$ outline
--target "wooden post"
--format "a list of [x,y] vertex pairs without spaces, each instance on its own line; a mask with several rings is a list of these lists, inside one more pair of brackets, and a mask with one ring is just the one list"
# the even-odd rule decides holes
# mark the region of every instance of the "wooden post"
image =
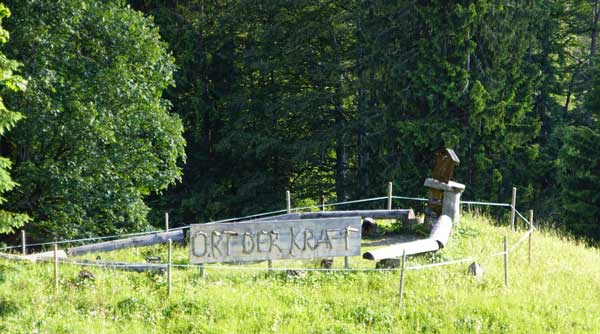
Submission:
[[512,191],[511,211],[511,230],[514,231],[515,231],[515,227],[516,209],[516,196],[517,188],[513,186]]
[[344,267],[345,269],[349,269],[350,267],[349,261],[349,257],[347,256],[345,256],[344,259]]
[[508,287],[508,245],[507,236],[504,236],[504,275],[505,287]]
[[406,252],[404,249],[402,257],[401,270],[401,274],[399,292],[399,302],[400,308],[402,305],[403,296],[404,284],[405,270],[406,256]]
[[24,255],[28,254],[26,252],[26,234],[25,230],[20,231],[22,232],[22,254]]
[[165,231],[168,232],[169,230],[169,213],[167,212],[165,212]]
[[172,241],[170,238],[168,241],[168,263],[167,270],[168,290],[168,295],[170,298],[172,291]]
[[387,209],[390,210],[392,209],[392,194],[393,186],[391,181],[389,182],[388,183],[388,196],[387,205]]
[[[291,194],[289,190],[286,190],[286,209],[288,214],[292,213],[291,212]],[[267,261],[268,271],[271,272],[273,267],[272,264],[272,260],[269,260]]]
[[206,274],[205,268],[205,264],[200,264],[199,269],[200,267],[200,274],[202,278],[205,278]]
[[58,262],[58,248],[57,244],[55,244],[53,245],[54,249],[54,280],[55,290],[58,291],[59,285],[59,281]]
[[532,237],[534,225],[533,214],[533,210],[529,210],[529,219],[530,231],[528,239],[528,263],[531,264],[532,250]]

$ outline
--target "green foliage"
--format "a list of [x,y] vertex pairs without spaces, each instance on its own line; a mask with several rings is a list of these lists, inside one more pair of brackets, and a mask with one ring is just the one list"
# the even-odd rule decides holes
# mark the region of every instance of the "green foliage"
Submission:
[[589,126],[570,126],[561,129],[563,145],[560,151],[560,179],[562,206],[565,211],[564,218],[567,229],[576,233],[596,240],[600,239],[600,186],[600,77],[600,66],[596,65],[593,71],[594,79],[591,84],[592,89],[586,96],[584,107],[587,111],[590,122]]
[[[12,60],[6,57],[4,53],[0,52],[0,82],[1,92],[3,95],[8,91],[23,91],[26,87],[26,81],[20,76],[13,73],[18,70],[20,64],[16,61]],[[0,234],[13,232],[13,229],[21,226],[30,220],[29,216],[0,209]],[[7,199],[2,195],[18,185],[11,177],[9,172],[12,166],[10,159],[4,157],[0,157],[0,205],[5,205]],[[9,129],[13,128],[17,122],[24,117],[21,113],[9,110],[5,105],[3,100],[0,96],[0,136],[4,137]],[[10,17],[10,11],[4,4],[0,3],[0,24],[4,18]],[[0,25],[0,44],[5,44],[9,38],[9,33]]]
[[[156,16],[167,40],[173,41],[176,56],[182,67],[182,83],[194,81],[196,86],[179,86],[173,94],[176,109],[188,123],[188,141],[199,145],[189,147],[189,155],[196,161],[186,171],[186,185],[168,195],[163,205],[170,208],[184,198],[178,213],[190,222],[194,217],[215,218],[251,212],[283,208],[283,189],[291,189],[297,198],[355,198],[382,195],[385,183],[391,180],[404,194],[423,194],[422,180],[430,174],[432,152],[443,146],[454,148],[462,161],[455,178],[467,184],[466,197],[506,202],[512,186],[519,187],[519,205],[534,207],[540,216],[564,217],[556,208],[562,197],[557,178],[563,166],[558,154],[563,144],[563,127],[572,124],[585,124],[594,119],[594,108],[589,106],[597,81],[592,69],[594,45],[590,38],[598,24],[584,18],[598,14],[598,3],[580,0],[517,2],[479,0],[465,3],[454,1],[346,2],[330,1],[286,3],[277,1],[258,7],[234,0],[221,6],[165,5],[150,1],[133,1],[139,8]],[[183,28],[190,39],[183,44],[177,33]],[[199,101],[195,91],[205,92]],[[204,40],[200,47],[193,41]]]
[[[462,161],[454,179],[467,184],[466,198],[506,202],[513,186],[519,187],[519,205],[535,208],[537,216],[569,220],[591,210],[577,189],[589,172],[591,162],[579,162],[582,143],[596,148],[600,87],[596,55],[600,2],[587,0],[509,1],[505,0],[376,2],[329,0],[270,1],[259,4],[236,0],[218,2],[130,0],[132,7],[154,17],[147,17],[125,6],[126,1],[13,0],[14,18],[9,27],[15,33],[6,54],[27,64],[23,71],[30,80],[29,92],[8,94],[10,105],[27,117],[3,141],[0,177],[7,189],[13,186],[5,171],[14,164],[14,179],[23,186],[9,196],[6,210],[28,213],[36,219],[36,233],[60,236],[108,233],[146,228],[149,206],[154,207],[154,222],[167,210],[181,224],[284,208],[284,190],[293,192],[293,206],[383,195],[386,182],[393,181],[397,193],[423,195],[422,180],[430,175],[432,153],[441,147],[453,147]],[[18,78],[5,80],[5,88],[20,88],[22,81]],[[177,163],[184,154],[184,129],[188,163],[179,169]],[[17,64],[0,58],[8,72],[10,78]],[[174,56],[167,54],[154,20]],[[19,113],[4,113],[12,127]],[[168,114],[170,100],[179,118]],[[593,233],[586,228],[572,228],[580,233]],[[182,176],[183,183],[166,189]],[[559,201],[568,209],[558,211]]]
[[332,1],[314,6],[309,1],[273,2],[258,7],[253,3],[235,1],[199,4],[193,1],[175,5],[150,1],[134,1],[134,6],[154,15],[164,37],[170,44],[181,70],[174,75],[178,86],[169,90],[169,97],[174,103],[174,109],[182,118],[186,131],[188,163],[184,168],[184,182],[156,203],[166,209],[177,208],[175,215],[185,222],[216,218],[282,208],[285,202],[285,189],[291,190],[295,198],[309,198],[320,203],[321,194],[330,202],[335,198],[343,198],[344,171],[336,172],[350,162],[344,161],[337,163],[336,148],[340,151],[351,144],[352,130],[345,120],[352,117],[352,110],[346,110],[352,92],[345,88],[344,70],[350,66],[345,63],[349,52],[347,42],[352,39],[353,32],[345,17],[348,13],[341,1]]
[[561,182],[563,205],[567,229],[581,235],[596,239],[600,239],[600,193],[597,189],[600,189],[600,131],[586,127],[567,127],[564,131],[564,144],[560,156],[562,165]]
[[9,96],[13,106],[27,117],[7,138],[14,162],[15,180],[23,186],[11,195],[8,208],[29,212],[36,222],[27,228],[34,238],[44,235],[44,239],[54,236],[66,237],[140,230],[146,227],[147,206],[142,202],[145,196],[165,189],[180,178],[181,171],[177,164],[184,155],[181,120],[168,113],[169,103],[162,98],[163,91],[174,84],[172,76],[175,66],[151,19],[119,2],[62,0],[57,1],[11,1],[15,14],[10,26],[15,32],[6,52],[28,62],[23,71],[29,79],[29,91]]
[[[374,12],[380,14],[372,17],[372,40],[376,40],[377,60],[380,64],[381,82],[375,84],[376,96],[384,96],[382,108],[384,122],[374,124],[375,128],[385,124],[378,142],[380,159],[373,159],[373,169],[384,165],[384,172],[400,182],[400,187],[412,193],[422,192],[422,180],[430,174],[432,151],[445,146],[454,148],[461,160],[456,179],[468,184],[466,197],[498,200],[506,198],[510,185],[522,181],[509,178],[517,167],[511,164],[510,156],[524,154],[538,133],[539,121],[531,113],[535,85],[538,79],[535,67],[526,61],[527,37],[523,32],[529,23],[525,18],[532,10],[531,5],[521,2],[509,8],[493,1],[476,1],[466,5],[452,1],[432,1],[413,4],[379,5]],[[395,21],[392,30],[384,26],[401,11],[404,19]],[[381,31],[388,31],[384,38],[375,38]]]
[[530,186],[532,182],[520,164],[511,161],[508,156],[535,157],[531,163],[538,161],[536,137],[540,134],[541,122],[533,110],[540,78],[538,65],[526,57],[533,52],[530,31],[537,4],[519,3],[509,7],[501,1],[476,1],[465,5],[455,1],[411,2],[307,1],[273,2],[260,6],[241,1],[228,1],[221,4],[189,2],[177,4],[141,0],[132,2],[135,7],[155,16],[163,36],[170,44],[181,70],[176,76],[178,87],[168,90],[175,110],[184,120],[190,162],[184,169],[184,182],[155,203],[165,209],[178,207],[176,215],[186,222],[282,208],[284,190],[289,189],[299,198],[338,200],[381,195],[384,185],[391,180],[404,194],[423,194],[422,180],[430,174],[432,152],[443,146],[453,147],[464,162],[455,178],[468,184],[466,196],[494,200],[507,198],[512,185]]

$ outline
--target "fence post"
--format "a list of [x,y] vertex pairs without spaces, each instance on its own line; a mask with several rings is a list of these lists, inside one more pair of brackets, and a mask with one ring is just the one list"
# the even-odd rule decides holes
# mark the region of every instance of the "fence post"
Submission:
[[59,280],[58,261],[58,248],[57,244],[55,244],[53,245],[54,249],[54,279],[55,291],[58,291],[59,285]]
[[532,250],[532,237],[534,226],[533,214],[533,210],[529,210],[529,222],[530,228],[528,240],[528,263],[531,264]]
[[389,182],[388,183],[388,196],[387,205],[387,209],[390,210],[392,209],[392,201],[393,185],[391,181]]
[[169,230],[169,213],[167,212],[165,212],[165,231],[168,232]]
[[[344,268],[349,270],[350,266],[349,256],[344,256]],[[345,232],[348,233],[348,231]]]
[[205,270],[205,265],[203,262],[202,265],[201,263],[199,267],[200,269],[200,274],[202,278],[205,278],[206,275]]
[[515,232],[515,228],[516,210],[516,196],[517,188],[513,186],[512,191],[511,211],[511,231]]
[[22,232],[22,254],[25,255],[26,255],[26,234],[25,230],[20,231]]
[[504,236],[504,275],[505,287],[508,287],[508,245],[507,236]]
[[172,239],[168,239],[168,261],[167,270],[168,290],[168,295],[170,298],[172,291]]
[[406,254],[406,250],[404,249],[403,251],[401,267],[400,287],[399,288],[399,305],[401,308],[402,304],[403,296],[404,284],[405,270]]
[[[289,215],[291,212],[291,194],[289,190],[286,190],[286,211]],[[272,264],[272,260],[268,260],[267,263],[269,273],[270,272],[272,272],[273,265]]]

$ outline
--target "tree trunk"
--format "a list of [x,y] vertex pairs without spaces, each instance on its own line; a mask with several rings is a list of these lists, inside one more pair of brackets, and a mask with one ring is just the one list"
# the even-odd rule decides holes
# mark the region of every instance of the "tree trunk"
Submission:
[[366,196],[369,188],[369,170],[368,166],[369,158],[367,133],[368,129],[367,122],[368,106],[366,92],[364,88],[364,80],[361,80],[358,96],[358,114],[359,120],[357,144],[358,148],[358,178],[359,184],[358,188],[359,192],[358,197]]
[[577,74],[577,70],[575,70],[572,74],[571,79],[569,83],[567,92],[566,96],[566,100],[564,108],[565,115],[567,114],[569,109],[571,98],[572,93],[574,86],[575,78]]
[[[598,22],[600,18],[600,6],[598,0],[594,0],[592,9],[593,17],[592,28],[591,33],[590,54],[590,58],[589,63],[592,68],[594,64],[594,59],[596,51],[597,40],[598,30]],[[585,122],[587,126],[591,126],[592,121],[591,118],[591,110],[588,108],[586,108],[585,115]]]
[[[347,167],[347,155],[343,132],[343,116],[339,114],[336,118],[336,127],[337,131],[336,140],[336,155],[335,178],[335,189],[338,202],[342,202],[346,200],[346,195],[345,191],[346,189]],[[338,113],[342,113],[341,109]]]
[[596,50],[597,41],[598,27],[598,22],[600,18],[600,6],[597,0],[594,0],[592,10],[593,14],[593,18],[591,34],[590,55],[590,64],[594,65],[593,64],[593,57],[595,56]]
[[[342,202],[346,200],[347,179],[348,169],[346,144],[345,140],[347,137],[345,135],[347,128],[343,105],[342,88],[344,84],[344,74],[340,72],[339,79],[336,83],[336,88],[334,101],[336,113],[335,114],[335,127],[336,131],[335,138],[336,143],[335,186],[337,202]],[[334,28],[332,27],[331,33],[332,39],[332,44],[339,54],[341,54],[340,47],[336,37]],[[338,64],[341,65],[341,61],[338,59]]]

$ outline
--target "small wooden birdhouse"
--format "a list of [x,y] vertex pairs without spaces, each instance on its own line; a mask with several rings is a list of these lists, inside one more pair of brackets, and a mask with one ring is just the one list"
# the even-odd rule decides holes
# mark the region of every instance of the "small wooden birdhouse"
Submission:
[[445,148],[440,150],[435,153],[435,163],[432,178],[437,180],[441,182],[447,183],[452,177],[455,165],[459,165],[460,161],[453,149]]

